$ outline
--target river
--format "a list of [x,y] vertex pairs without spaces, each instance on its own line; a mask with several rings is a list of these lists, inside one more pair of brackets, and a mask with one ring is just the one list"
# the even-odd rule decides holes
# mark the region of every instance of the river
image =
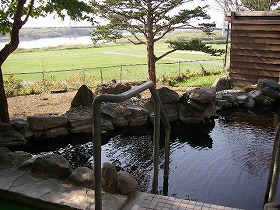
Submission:
[[[86,44],[92,44],[91,37],[92,36],[83,36],[81,37],[64,37],[48,38],[32,40],[28,40],[20,41],[19,47],[18,48],[30,49],[35,48],[58,47],[56,46],[67,45]],[[6,39],[2,41],[0,38],[0,49],[1,49],[10,41]]]

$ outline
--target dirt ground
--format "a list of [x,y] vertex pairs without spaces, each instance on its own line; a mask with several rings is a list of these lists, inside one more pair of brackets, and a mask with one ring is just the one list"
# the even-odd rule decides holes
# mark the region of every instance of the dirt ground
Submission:
[[[37,114],[63,114],[67,112],[71,106],[71,102],[77,91],[70,91],[63,93],[53,93],[55,94],[48,93],[44,93],[35,95],[31,95],[12,97],[8,98],[8,103],[10,118],[26,118],[27,116],[31,116]],[[187,90],[187,88],[177,87],[168,87],[168,88],[172,89],[181,94]],[[141,98],[146,98],[150,97],[149,91],[144,91],[146,92],[141,93]],[[163,85],[161,85],[156,88],[163,87]]]

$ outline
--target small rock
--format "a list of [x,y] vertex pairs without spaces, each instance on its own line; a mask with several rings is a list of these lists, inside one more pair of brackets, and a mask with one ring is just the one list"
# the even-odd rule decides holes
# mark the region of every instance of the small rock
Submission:
[[60,155],[56,154],[50,154],[48,155],[44,155],[39,157],[35,159],[32,165],[32,170],[30,170],[34,173],[37,173],[48,176],[61,179],[68,177],[71,173],[71,169],[69,161]]
[[31,154],[23,151],[14,151],[16,152],[11,152],[5,153],[2,157],[1,155],[0,162],[0,168],[8,168],[13,167],[11,168],[16,168],[22,164],[23,162],[32,157]]
[[10,146],[19,145],[23,145],[27,143],[27,141],[23,136],[23,135],[18,132],[14,130],[6,130],[8,131],[0,132],[0,146]]
[[11,124],[7,123],[4,123],[0,122],[0,132],[3,131],[11,130],[13,128]]
[[75,185],[84,187],[92,189],[94,189],[94,172],[93,170],[86,167],[78,167],[78,168],[74,170],[70,176],[65,180]]
[[213,88],[215,88],[216,92],[223,90],[233,89],[232,88],[232,82],[230,78],[230,77],[225,76],[225,77],[218,78],[212,85]]
[[82,85],[78,90],[71,103],[71,107],[78,107],[80,106],[91,107],[94,97],[94,95],[92,91],[85,85]]
[[116,168],[113,164],[106,162],[105,162],[102,167],[102,174],[103,180],[104,180],[102,184],[102,188],[105,192],[112,193],[118,193],[118,176]]
[[126,195],[130,194],[131,193],[136,191],[138,187],[138,183],[134,177],[129,173],[125,171],[119,171],[118,174],[118,187],[121,194]]
[[177,102],[180,100],[178,93],[166,87],[162,87],[162,88],[157,90],[159,97],[163,105],[164,104],[165,104]]
[[280,204],[276,203],[272,203],[274,202],[265,204],[264,209],[265,210],[280,210]]
[[18,118],[15,118],[11,120],[11,123],[15,130],[19,131],[20,132],[26,132],[30,127],[30,126],[27,120],[22,119]]

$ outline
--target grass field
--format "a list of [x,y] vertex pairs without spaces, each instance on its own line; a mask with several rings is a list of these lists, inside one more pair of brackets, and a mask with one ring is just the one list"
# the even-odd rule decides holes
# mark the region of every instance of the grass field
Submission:
[[[144,45],[136,45],[125,43],[122,44],[106,45],[99,47],[90,46],[74,49],[63,48],[57,49],[49,49],[30,51],[17,51],[11,55],[3,65],[3,70],[4,74],[13,74],[17,77],[25,81],[29,81],[42,80],[43,77],[54,80],[65,80],[74,74],[81,73],[95,80],[96,82],[101,80],[108,81],[112,79],[122,80],[145,79],[148,77],[146,63],[146,49]],[[214,57],[203,53],[197,52],[176,51],[157,62],[157,78],[164,77],[176,76],[187,71],[198,71],[202,68],[209,70],[216,69],[221,69],[223,64],[222,57]],[[159,56],[168,50],[168,46],[165,42],[155,45],[156,55]],[[225,48],[225,45],[216,45],[215,48]],[[210,60],[208,61],[199,61],[201,60]],[[143,64],[141,65],[134,65],[136,64]]]

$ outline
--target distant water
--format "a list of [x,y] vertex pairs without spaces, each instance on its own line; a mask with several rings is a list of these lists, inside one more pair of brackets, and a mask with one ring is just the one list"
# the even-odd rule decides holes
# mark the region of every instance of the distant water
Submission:
[[[65,45],[85,44],[92,44],[91,37],[92,36],[83,36],[81,37],[66,37],[48,38],[40,39],[24,41],[20,41],[19,47],[18,48],[30,49],[34,48],[57,47],[55,46]],[[0,49],[1,49],[10,41],[8,40],[1,40],[0,38]]]

